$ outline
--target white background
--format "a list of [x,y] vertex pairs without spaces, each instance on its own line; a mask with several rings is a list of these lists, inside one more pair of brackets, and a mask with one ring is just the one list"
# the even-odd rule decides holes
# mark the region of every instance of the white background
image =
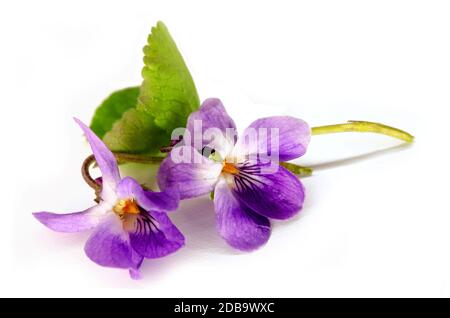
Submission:
[[[0,36],[1,148],[2,164],[0,296],[223,296],[227,297],[320,296],[450,296],[449,120],[450,92],[450,5],[447,1],[202,1],[2,1],[0,5]],[[51,232],[32,218],[31,212],[44,210],[59,212],[78,211],[92,205],[93,193],[82,181],[79,171],[81,162],[90,152],[71,116],[89,122],[95,107],[113,90],[139,84],[143,48],[148,32],[158,19],[167,24],[193,75],[201,98],[220,97],[241,129],[259,116],[286,114],[301,117],[313,126],[344,122],[349,119],[378,121],[410,131],[417,137],[414,146],[404,147],[389,137],[364,134],[344,134],[313,137],[307,155],[298,162],[316,167],[314,176],[302,179],[307,189],[306,204],[300,216],[286,222],[275,222],[272,236],[267,245],[250,254],[236,252],[227,246],[216,233],[212,205],[208,198],[185,201],[172,219],[187,237],[186,247],[170,257],[146,261],[142,267],[143,281],[131,281],[126,271],[102,268],[89,261],[82,249],[88,234],[64,234]],[[148,182],[155,173],[149,168],[128,165],[124,171]]]

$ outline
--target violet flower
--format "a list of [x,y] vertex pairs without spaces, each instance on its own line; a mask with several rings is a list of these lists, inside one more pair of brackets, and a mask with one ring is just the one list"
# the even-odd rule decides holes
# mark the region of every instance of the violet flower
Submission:
[[[158,181],[161,189],[178,186],[181,199],[197,197],[214,191],[214,204],[219,234],[233,247],[245,251],[256,249],[268,241],[270,234],[270,219],[286,219],[292,217],[301,210],[304,200],[304,187],[297,177],[283,167],[278,165],[276,171],[269,173],[263,173],[269,163],[260,160],[265,154],[261,153],[258,145],[249,144],[245,138],[236,138],[225,131],[236,131],[234,121],[230,118],[220,100],[216,99],[207,99],[198,111],[191,114],[187,124],[187,132],[194,137],[195,121],[201,121],[203,132],[210,128],[219,129],[225,137],[219,138],[209,138],[202,133],[202,144],[208,143],[209,147],[204,148],[189,146],[184,137],[185,143],[174,148],[172,152],[192,154],[191,162],[176,162],[171,155],[163,161],[158,174]],[[277,129],[279,137],[278,145],[274,144],[269,135],[257,141],[266,145],[266,154],[278,154],[280,161],[288,161],[302,156],[305,152],[310,139],[311,131],[308,125],[303,120],[287,116],[279,116],[257,119],[244,132],[245,137],[250,130],[259,130],[260,128]],[[213,148],[211,156],[203,156],[198,150]],[[252,163],[249,159],[253,155],[257,155],[257,161]]]
[[75,119],[82,129],[91,147],[97,163],[102,173],[102,189],[99,203],[85,211],[66,214],[58,214],[46,212],[33,213],[38,220],[51,229],[60,232],[76,232],[94,229],[85,246],[85,252],[91,260],[102,266],[128,269],[132,278],[139,278],[139,269],[144,258],[157,258],[165,256],[174,252],[184,245],[184,237],[167,216],[166,211],[175,210],[178,205],[178,193],[173,191],[159,192],[144,191],[138,182],[130,177],[121,178],[115,157],[100,139],[85,125],[79,120]]

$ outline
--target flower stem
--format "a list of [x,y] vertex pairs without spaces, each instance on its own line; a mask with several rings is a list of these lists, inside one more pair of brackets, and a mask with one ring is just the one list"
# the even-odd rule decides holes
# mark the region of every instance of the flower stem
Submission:
[[[95,201],[99,204],[101,197],[102,185],[93,178],[90,173],[90,168],[96,161],[95,156],[90,154],[83,162],[81,170],[82,176],[86,183],[95,191],[96,197]],[[124,162],[147,163],[160,163],[164,158],[160,157],[156,157],[144,155],[138,155],[122,153],[114,153],[115,156],[118,162]],[[144,190],[151,191],[151,189],[144,185],[141,185]]]
[[284,162],[280,162],[281,167],[282,166],[291,172],[301,177],[305,177],[310,176],[312,175],[313,169],[308,167],[300,166],[292,163]]
[[[139,155],[123,153],[113,153],[119,163],[131,162],[140,163],[161,163],[164,158],[162,157],[157,157],[145,155]],[[101,191],[101,184],[96,181],[90,174],[90,168],[96,161],[94,155],[90,155],[83,162],[81,170],[83,178],[88,185],[96,191],[96,193]]]
[[[414,136],[402,130],[392,127],[383,124],[365,121],[348,121],[347,123],[314,127],[311,130],[313,135],[317,135],[333,133],[350,132],[365,132],[376,133],[385,135],[402,140],[408,143],[412,143],[414,139]],[[151,163],[160,164],[165,158],[161,156],[142,155],[123,153],[113,153],[119,163],[129,162],[142,163]],[[82,175],[87,184],[95,190],[98,200],[101,190],[101,184],[92,178],[89,172],[90,167],[95,161],[94,155],[92,155],[85,159],[82,166]],[[311,176],[313,169],[286,162],[281,162],[280,165],[281,165],[293,173],[300,176]]]
[[[163,157],[144,155],[132,154],[124,153],[114,153],[115,156],[119,163],[131,162],[138,163],[154,163],[158,164],[162,162],[165,158]],[[312,168],[300,166],[292,163],[284,162],[280,162],[280,164],[291,172],[297,175],[302,176],[312,176]]]
[[148,163],[160,163],[166,158],[164,157],[157,156],[143,155],[136,154],[120,153],[116,153],[118,152],[114,153],[114,154],[118,162],[121,163],[130,162],[147,164]]
[[102,188],[101,184],[92,178],[89,171],[90,167],[94,162],[95,164],[95,159],[94,155],[90,155],[83,162],[81,170],[82,176],[86,183],[95,191],[96,197],[95,201],[98,203],[100,202],[100,195]]
[[312,128],[312,135],[317,135],[333,133],[348,132],[365,132],[376,133],[385,135],[402,140],[408,143],[412,143],[414,139],[414,136],[402,130],[392,127],[383,124],[365,121],[348,121],[347,123],[341,124],[322,126]]

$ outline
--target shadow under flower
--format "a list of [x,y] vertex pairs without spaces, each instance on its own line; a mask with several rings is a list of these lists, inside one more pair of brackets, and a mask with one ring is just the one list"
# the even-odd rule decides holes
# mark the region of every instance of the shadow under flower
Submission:
[[179,209],[177,212],[170,215],[172,220],[180,229],[184,233],[186,233],[186,249],[197,252],[231,254],[238,254],[241,252],[237,252],[226,244],[224,240],[220,236],[217,230],[216,223],[216,218],[213,201],[207,195],[199,198],[183,201],[182,201]]

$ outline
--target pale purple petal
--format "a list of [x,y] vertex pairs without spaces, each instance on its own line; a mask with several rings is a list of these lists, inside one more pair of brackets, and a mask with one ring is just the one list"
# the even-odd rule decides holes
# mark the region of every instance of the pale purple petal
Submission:
[[116,192],[120,199],[126,199],[130,198],[130,199],[134,197],[135,192],[142,191],[142,187],[140,185],[136,180],[131,177],[127,176],[121,180],[117,186]]
[[144,257],[138,253],[133,249],[132,248],[131,261],[132,265],[133,263],[133,267],[129,268],[129,274],[132,279],[137,280],[141,279],[142,277],[140,273],[140,268],[144,259]]
[[[129,268],[129,274],[132,279],[137,280],[141,279],[142,277],[140,273],[139,269],[135,269],[131,268],[130,270]],[[143,259],[141,255],[140,257]]]
[[142,257],[136,254],[129,242],[128,234],[124,229],[121,221],[117,215],[110,213],[99,225],[91,235],[85,246],[85,252],[90,259],[101,266],[121,268],[132,269],[138,269],[142,262]]
[[267,242],[270,236],[270,223],[267,218],[254,212],[245,205],[239,202],[234,196],[225,180],[221,180],[215,187],[214,200],[215,209],[217,217],[217,223],[219,232],[229,245],[240,250],[248,251],[256,249]]
[[[145,196],[146,200],[144,200],[144,197],[139,197],[138,202],[143,202],[142,205],[146,210],[151,210],[172,211],[176,210],[178,208],[179,204],[180,195],[178,191],[173,188],[169,188],[164,191],[160,192],[144,191]],[[151,208],[152,206],[159,207],[159,209]]]
[[[206,158],[199,153],[194,148],[187,146],[175,147],[169,155],[163,162],[160,167],[158,174],[158,184],[160,189],[164,190],[172,188],[178,190],[180,194],[180,199],[192,198],[206,194],[212,191],[216,183],[222,169],[222,164]],[[179,161],[182,156],[186,160]]]
[[240,201],[256,212],[267,217],[277,219],[286,219],[291,217],[300,211],[303,205],[304,199],[304,187],[297,177],[280,165],[275,173],[262,173],[269,167],[261,165],[251,165],[245,166],[243,165],[239,167],[240,172],[232,178],[234,178],[233,192]]
[[36,212],[32,214],[43,224],[54,231],[71,233],[83,231],[91,229],[98,225],[101,219],[105,214],[108,210],[108,206],[104,204],[99,204],[81,212],[77,212],[65,214],[60,214],[48,212]]
[[185,145],[192,146],[200,151],[206,146],[219,152],[224,156],[231,150],[237,139],[235,122],[227,113],[221,101],[216,98],[210,98],[205,100],[198,111],[191,113],[187,122],[187,131],[189,132],[190,140],[188,140],[186,132],[183,139]]
[[256,154],[262,155],[267,154],[269,157],[278,156],[280,161],[288,161],[300,157],[305,153],[311,137],[311,130],[308,124],[304,121],[300,119],[288,116],[275,116],[273,117],[262,118],[255,121],[247,128],[239,139],[234,150],[234,154],[238,156],[243,154],[247,155]]
[[130,243],[134,250],[139,254],[147,258],[159,258],[170,254],[176,251],[184,245],[184,237],[182,234],[169,219],[166,213],[161,213],[153,211],[148,213],[141,213],[134,218],[131,230],[129,231]]
[[94,155],[99,168],[102,174],[102,182],[103,186],[102,197],[104,199],[110,198],[112,201],[114,198],[113,193],[120,179],[119,168],[118,170],[117,162],[113,154],[99,138],[93,133],[89,127],[76,118],[74,119],[79,125],[83,131],[87,140],[91,147],[92,151]]
[[179,194],[177,190],[169,188],[165,191],[161,192],[156,192],[144,191],[139,183],[134,179],[130,177],[126,177],[117,185],[117,193],[121,199],[125,199],[132,198],[136,199],[138,205],[147,210],[157,211],[164,212],[171,210],[175,210],[178,206],[179,198]]

